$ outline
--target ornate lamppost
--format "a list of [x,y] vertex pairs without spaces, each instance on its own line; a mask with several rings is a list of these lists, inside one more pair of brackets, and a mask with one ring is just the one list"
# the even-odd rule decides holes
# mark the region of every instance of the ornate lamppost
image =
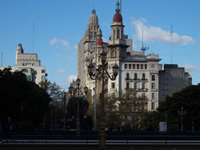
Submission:
[[[81,80],[78,78],[77,77],[76,84],[76,88],[74,88],[74,87],[70,85],[69,90],[71,96],[77,97],[78,102],[77,103],[77,135],[80,135],[80,113],[79,115],[80,111],[80,105],[79,98],[80,96],[84,96],[83,92],[81,91],[80,84]],[[87,96],[88,88],[89,87],[85,86],[84,89],[85,96]]]
[[183,132],[183,117],[186,113],[186,110],[183,109],[183,107],[181,107],[181,110],[178,110],[178,113],[181,117],[181,132]]
[[118,74],[119,68],[117,64],[116,64],[112,67],[113,71],[113,75],[110,76],[110,75],[107,70],[108,63],[106,63],[106,55],[107,55],[104,50],[100,55],[101,57],[101,65],[98,65],[97,69],[97,73],[95,75],[95,68],[91,61],[88,67],[88,72],[90,76],[91,79],[94,80],[99,79],[102,83],[102,91],[100,95],[101,103],[101,119],[99,131],[99,148],[100,150],[104,150],[105,148],[105,130],[104,119],[105,115],[104,106],[104,98],[105,90],[104,92],[105,80],[108,79],[115,80]]

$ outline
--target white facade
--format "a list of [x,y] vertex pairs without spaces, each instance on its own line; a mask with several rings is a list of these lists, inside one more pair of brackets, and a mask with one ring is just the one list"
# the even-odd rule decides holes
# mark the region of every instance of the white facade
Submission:
[[[21,44],[19,44],[16,50],[16,65],[11,67],[12,70],[10,71],[19,71],[23,72],[26,76],[27,80],[29,80],[35,82],[37,84],[38,84],[42,81],[45,81],[46,79],[47,73],[46,75],[46,70],[45,66],[41,66],[40,64],[40,60],[38,60],[37,55],[38,54],[28,53],[24,53],[24,52],[23,48]],[[6,67],[1,67],[0,69],[2,70]]]
[[[119,91],[119,92],[129,88],[135,89],[137,91],[137,95],[140,96],[146,96],[148,99],[148,106],[146,106],[148,110],[155,110],[159,105],[159,71],[163,67],[158,63],[160,60],[158,56],[154,54],[151,54],[147,56],[143,56],[141,52],[140,55],[134,55],[134,54],[128,57],[126,57],[125,61],[121,62],[120,63],[121,69],[118,76],[116,80],[114,81],[109,80],[108,85],[108,93],[113,92]],[[110,66],[114,65],[115,62],[109,62]]]
[[[138,96],[144,95],[148,98],[148,103],[146,107],[147,110],[156,110],[159,104],[159,71],[162,67],[159,63],[160,59],[159,59],[158,55],[152,54],[145,56],[143,52],[136,52],[132,50],[132,39],[128,39],[128,36],[124,34],[124,29],[123,20],[119,8],[119,3],[117,3],[116,13],[113,18],[113,22],[111,26],[111,34],[110,39],[108,43],[101,43],[102,33],[98,34],[96,29],[99,28],[98,23],[98,19],[96,15],[93,10],[91,15],[89,19],[89,24],[84,36],[85,42],[81,39],[79,44],[78,54],[78,76],[84,80],[83,84],[87,85],[92,92],[92,96],[94,93],[95,84],[94,80],[90,80],[87,70],[88,65],[85,61],[93,62],[95,65],[95,51],[98,51],[97,58],[97,64],[99,64],[99,54],[103,49],[107,54],[108,70],[112,76],[112,66],[116,63],[119,67],[119,72],[116,80],[112,81],[109,78],[107,85],[106,89],[108,93],[116,92],[119,93],[123,91],[128,88],[132,88],[136,90]],[[97,85],[97,96],[101,91],[100,81]],[[81,49],[82,45],[83,43],[84,47],[82,50],[84,50],[84,55]],[[95,40],[95,35],[97,36]]]

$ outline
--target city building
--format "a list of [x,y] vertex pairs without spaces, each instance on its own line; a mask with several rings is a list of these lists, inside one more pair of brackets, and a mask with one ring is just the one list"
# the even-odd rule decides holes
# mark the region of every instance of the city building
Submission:
[[124,34],[124,26],[122,17],[119,6],[119,2],[117,2],[116,9],[113,19],[111,27],[111,35],[108,43],[103,42],[102,37],[102,32],[98,24],[98,18],[96,15],[96,11],[92,9],[92,13],[89,18],[89,23],[84,38],[80,39],[78,50],[78,76],[81,80],[82,84],[88,86],[88,88],[92,90],[92,95],[94,95],[94,90],[96,90],[98,94],[101,90],[99,84],[102,83],[98,82],[95,85],[95,81],[91,80],[87,72],[87,67],[90,61],[98,65],[100,62],[99,54],[104,50],[107,54],[108,70],[111,74],[113,64],[114,66],[116,63],[119,67],[119,73],[115,81],[108,80],[106,84],[106,89],[108,93],[116,92],[120,94],[122,92],[126,89],[130,88],[134,88],[139,96],[143,95],[147,97],[148,101],[145,107],[147,111],[148,110],[154,110],[158,107],[159,103],[159,72],[162,68],[161,64],[159,64],[160,59],[158,55],[153,53],[151,54],[145,55],[145,47],[142,47],[142,52],[137,52],[132,50],[132,39],[128,39],[128,36]]
[[[47,73],[46,75],[46,70],[45,66],[41,66],[40,61],[37,57],[37,54],[33,53],[24,53],[24,50],[21,43],[20,43],[17,48],[16,51],[16,65],[11,67],[11,71],[19,71],[23,72],[26,76],[27,80],[35,82],[37,84],[38,84],[42,81],[45,81],[46,79]],[[1,71],[2,70],[7,67],[0,67]]]
[[167,97],[165,96],[170,96],[174,93],[179,91],[188,86],[192,85],[192,79],[188,72],[187,73],[183,67],[178,67],[178,65],[174,64],[165,64],[164,67],[164,69],[159,72],[159,76],[160,80],[159,85],[159,100],[162,101]]

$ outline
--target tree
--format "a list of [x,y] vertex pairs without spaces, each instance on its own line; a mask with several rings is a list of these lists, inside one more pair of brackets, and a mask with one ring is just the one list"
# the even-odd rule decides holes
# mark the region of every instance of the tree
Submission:
[[66,117],[65,113],[65,109],[66,99],[65,100],[66,93],[61,87],[54,82],[55,83],[51,83],[50,81],[43,81],[38,84],[50,95],[51,101],[49,105],[49,111],[47,115],[46,113],[46,121],[50,127],[52,131],[56,129],[57,122],[58,123],[60,120],[67,119],[63,117]]
[[140,124],[143,131],[158,131],[158,127],[160,118],[158,117],[160,117],[158,112],[156,111],[152,111],[152,112],[150,111],[146,111],[148,112],[143,112],[141,116],[141,120]]
[[2,72],[0,69],[0,93],[1,97],[0,102],[0,120],[4,122],[6,122],[10,117],[12,121],[18,122],[21,121],[26,121],[24,120],[30,121],[36,125],[38,127],[43,119],[44,115],[48,109],[48,105],[50,101],[50,98],[46,91],[42,89],[36,84],[30,81],[26,81],[26,75],[21,72],[17,71],[15,72],[11,72],[11,68],[5,68]]
[[85,97],[74,97],[74,96],[70,98],[68,103],[67,106],[67,110],[69,114],[69,118],[73,119],[72,120],[73,127],[75,127],[77,123],[76,122],[75,118],[77,118],[78,111],[77,113],[78,107],[78,101],[79,103],[79,112],[80,126],[82,129],[86,129],[86,126],[90,126],[90,130],[92,126],[91,117],[92,116],[88,116],[87,113],[89,107],[89,103],[86,99]]
[[200,84],[196,85],[193,85],[188,87],[184,89],[179,92],[175,93],[171,96],[166,98],[162,103],[161,101],[159,108],[158,107],[158,112],[160,115],[160,119],[161,121],[166,120],[166,113],[169,126],[168,124],[169,128],[171,124],[177,124],[180,128],[181,122],[181,117],[179,113],[177,112],[180,111],[182,106],[185,111],[185,115],[183,117],[184,130],[191,130],[193,125],[195,127],[193,128],[199,131],[200,129],[200,119],[199,121],[200,115],[199,109],[200,107]]
[[[134,90],[136,89],[126,89],[119,97],[118,93],[114,93],[108,94],[105,96],[105,122],[107,127],[111,129],[118,127],[123,126],[123,128],[128,129],[132,128],[136,129],[136,126],[139,126],[139,124],[142,112],[143,112],[146,110],[147,98],[144,96],[138,96],[136,91]],[[99,101],[101,100],[97,101],[97,125],[99,124],[101,113],[101,104]],[[92,106],[92,111],[89,112],[93,112],[93,107]]]

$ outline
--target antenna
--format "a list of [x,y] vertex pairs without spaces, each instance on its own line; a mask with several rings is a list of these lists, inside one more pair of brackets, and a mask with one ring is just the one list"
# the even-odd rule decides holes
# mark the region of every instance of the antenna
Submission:
[[1,66],[3,66],[3,52],[1,52]]
[[33,51],[34,53],[34,33],[35,25],[33,20],[33,30],[32,41]]
[[141,50],[144,56],[146,50],[150,49],[149,48],[149,46],[143,45],[143,29],[142,32],[142,43]]
[[120,14],[122,14],[122,0],[120,0]]
[[173,26],[171,24],[171,33],[170,31],[171,37],[171,64],[173,64],[173,38],[172,40],[173,34]]

